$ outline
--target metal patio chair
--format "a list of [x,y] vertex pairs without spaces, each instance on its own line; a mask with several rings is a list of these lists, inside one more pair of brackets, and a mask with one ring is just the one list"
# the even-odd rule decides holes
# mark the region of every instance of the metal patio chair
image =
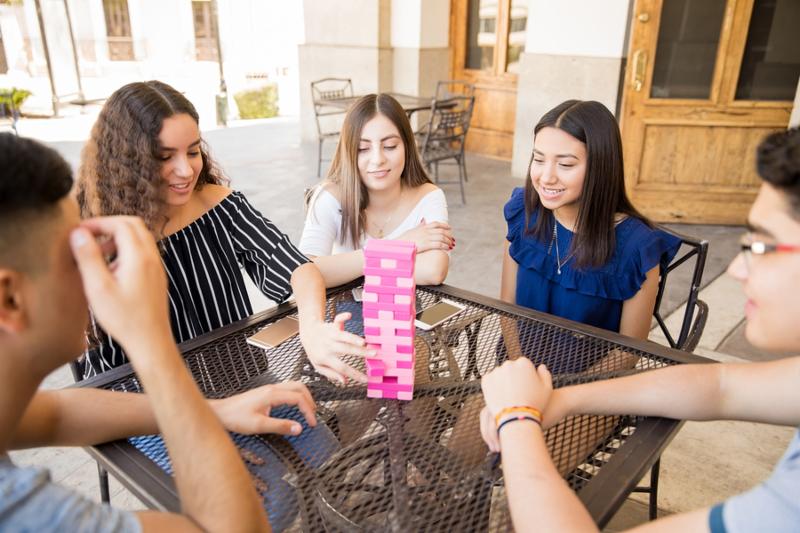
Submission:
[[318,162],[317,177],[321,176],[321,169],[323,144],[327,140],[337,140],[340,134],[340,124],[336,121],[330,120],[326,117],[346,114],[346,109],[340,106],[333,106],[327,103],[331,100],[353,97],[352,79],[348,78],[326,78],[311,82],[312,99],[318,136]]
[[[458,168],[459,178],[458,182],[462,199],[462,203],[466,203],[464,188],[464,183],[467,179],[467,171],[465,161],[465,144],[475,102],[474,96],[465,96],[455,95],[442,100],[434,99],[431,106],[430,118],[426,126],[418,132],[417,136],[421,157],[429,172],[433,171],[434,181],[439,184],[439,166],[440,162],[453,159]],[[440,182],[444,184],[457,182]]]

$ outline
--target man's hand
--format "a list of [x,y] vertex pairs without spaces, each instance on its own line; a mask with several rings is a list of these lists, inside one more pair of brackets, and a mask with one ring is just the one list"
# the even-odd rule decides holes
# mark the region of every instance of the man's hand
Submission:
[[344,384],[348,378],[361,383],[367,383],[366,375],[343,362],[340,356],[347,355],[354,355],[364,357],[375,357],[376,351],[367,348],[365,340],[357,335],[344,331],[344,323],[351,318],[351,313],[339,313],[331,324],[319,320],[308,323],[300,322],[300,340],[304,347],[309,360],[317,371],[332,381]]
[[[162,335],[171,340],[167,302],[167,285],[165,273],[153,237],[139,217],[103,217],[85,220],[71,234],[72,251],[79,268],[88,302],[98,322],[113,337],[119,340],[123,346],[145,336]],[[96,239],[101,237],[109,238],[116,250],[116,259],[109,266]]]
[[505,363],[484,376],[481,383],[486,405],[480,415],[481,429],[482,435],[491,451],[500,452],[500,446],[494,416],[507,407],[525,406],[532,407],[544,413],[547,408],[552,392],[552,377],[544,364],[535,369],[532,362],[526,358],[520,358]]
[[284,435],[299,435],[302,429],[301,425],[297,421],[270,417],[271,408],[283,405],[297,406],[311,427],[316,426],[315,404],[309,391],[304,385],[298,382],[287,382],[282,384],[267,385],[224,399],[210,401],[211,406],[227,430],[244,434],[257,434],[272,433]]

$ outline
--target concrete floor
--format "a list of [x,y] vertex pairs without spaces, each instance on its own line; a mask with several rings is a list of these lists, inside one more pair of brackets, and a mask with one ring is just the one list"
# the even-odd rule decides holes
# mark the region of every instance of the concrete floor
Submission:
[[[755,484],[766,477],[790,440],[793,430],[738,422],[714,422],[710,423],[688,423],[663,455],[661,490],[659,505],[662,514],[680,512],[712,504]],[[276,119],[204,132],[214,155],[231,180],[231,186],[245,193],[252,203],[294,240],[298,240],[302,229],[303,190],[316,183],[316,145],[299,142],[299,125],[295,119]],[[499,293],[501,259],[505,225],[501,209],[514,187],[523,185],[523,180],[511,177],[509,162],[467,155],[470,180],[467,186],[467,204],[462,206],[457,185],[443,185],[449,203],[451,223],[457,238],[457,246],[451,257],[451,269],[446,283],[494,297]],[[737,283],[723,272],[736,253],[741,227],[675,225],[674,230],[708,240],[710,247],[701,296],[710,306],[709,320],[697,353],[715,360],[761,360],[775,357],[750,347],[743,335],[743,300]],[[50,467],[55,481],[71,486],[95,499],[98,495],[95,466],[83,451],[71,448],[15,452],[12,456],[19,464],[36,464]],[[42,121],[23,121],[20,126],[21,134],[49,140],[74,166],[78,163],[82,142],[58,140],[66,137],[52,134],[60,128],[49,127]],[[644,496],[635,495],[628,501],[609,526],[608,531],[614,531],[647,521]],[[676,272],[663,307],[665,311],[677,310],[668,321],[673,323],[680,314],[689,278],[687,272]],[[119,485],[112,482],[112,502],[127,508],[141,508],[141,504]],[[60,387],[72,381],[66,369],[60,369],[48,380],[47,387]],[[665,341],[655,330],[651,337],[656,343]],[[92,122],[83,117],[75,119],[83,127]],[[441,177],[453,176],[453,172],[444,170]]]

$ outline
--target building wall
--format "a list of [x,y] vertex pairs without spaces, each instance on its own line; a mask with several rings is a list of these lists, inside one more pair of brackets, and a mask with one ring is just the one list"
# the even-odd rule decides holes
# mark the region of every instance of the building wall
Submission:
[[333,3],[326,0],[304,0],[305,41],[299,47],[299,71],[300,109],[303,139],[315,139],[316,134],[310,88],[311,81],[328,77],[351,78],[355,95],[377,92],[398,92],[408,94],[429,96],[433,95],[437,81],[450,78],[449,24],[450,0],[360,0],[344,3]]
[[[110,61],[103,0],[68,0],[85,93],[90,98],[106,97],[123,84],[138,80],[160,79],[184,91],[197,107],[204,125],[214,125],[216,116],[214,95],[219,91],[219,69],[217,61],[197,61],[192,4],[190,0],[127,0],[134,54],[133,61]],[[297,81],[297,47],[303,32],[301,3],[281,0],[217,0],[226,80],[230,94],[262,84],[265,79],[278,84],[281,113],[296,115],[299,111]],[[0,16],[6,47],[12,57],[9,74],[4,82],[26,87],[35,91],[31,101],[45,112],[50,100],[45,57],[40,36],[34,0],[24,0],[20,6],[0,6]],[[42,4],[57,92],[61,96],[75,92],[77,83],[63,4],[59,1],[42,0]],[[231,98],[228,105],[235,114],[235,107]]]
[[519,72],[512,170],[513,175],[523,177],[526,173],[533,145],[532,132],[535,125],[545,112],[567,99],[596,100],[606,105],[612,112],[616,112],[620,97],[620,78],[623,73],[632,0],[607,0],[600,2],[589,0],[561,0],[557,2],[546,0],[529,0],[529,12],[525,52],[521,55]]
[[800,126],[800,80],[799,80],[792,113],[790,119],[790,127],[796,127]]

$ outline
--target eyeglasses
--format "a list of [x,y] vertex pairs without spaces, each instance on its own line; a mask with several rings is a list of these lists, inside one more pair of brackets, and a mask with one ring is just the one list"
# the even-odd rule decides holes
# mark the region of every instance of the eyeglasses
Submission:
[[752,261],[752,256],[761,256],[773,253],[783,252],[786,253],[800,253],[800,245],[779,244],[775,244],[753,239],[752,234],[749,233],[744,236],[740,245],[746,264],[749,268]]

